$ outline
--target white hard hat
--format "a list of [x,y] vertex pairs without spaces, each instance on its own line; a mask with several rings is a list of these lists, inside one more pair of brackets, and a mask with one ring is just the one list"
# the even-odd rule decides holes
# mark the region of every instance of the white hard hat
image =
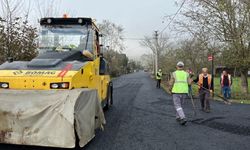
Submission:
[[181,61],[180,60],[177,64],[178,67],[184,67],[184,63]]

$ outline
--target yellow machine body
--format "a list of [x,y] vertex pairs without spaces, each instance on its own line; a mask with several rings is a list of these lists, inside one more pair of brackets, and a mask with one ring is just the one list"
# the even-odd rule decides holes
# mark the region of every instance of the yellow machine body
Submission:
[[[51,89],[50,85],[53,83],[65,83],[65,82],[69,83],[69,88],[67,89],[84,88],[89,88],[96,89],[98,90],[98,94],[101,101],[105,100],[107,96],[107,92],[110,81],[110,79],[109,75],[99,75],[99,70],[100,58],[97,58],[93,61],[89,62],[85,65],[79,70],[78,71],[56,70],[0,70],[0,82],[9,84],[9,89],[24,90],[57,90],[55,89]],[[63,72],[65,72],[65,75],[63,77],[59,75]],[[57,89],[60,90],[62,89]]]

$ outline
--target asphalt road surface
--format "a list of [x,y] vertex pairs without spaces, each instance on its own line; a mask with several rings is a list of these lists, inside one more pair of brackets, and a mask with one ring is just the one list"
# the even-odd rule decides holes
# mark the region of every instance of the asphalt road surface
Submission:
[[[114,80],[114,105],[110,110],[105,112],[107,123],[104,131],[97,131],[96,136],[91,142],[82,149],[85,150],[246,150],[250,149],[250,105],[237,104],[227,105],[220,102],[211,101],[211,113],[203,113],[200,109],[198,100],[195,100],[197,108],[196,116],[194,115],[191,103],[188,98],[184,104],[184,110],[189,121],[186,126],[180,126],[175,120],[175,113],[171,96],[169,95],[161,89],[156,89],[156,83],[150,78],[149,74],[142,72],[122,76]],[[60,149],[7,145],[0,144],[0,150],[58,150]]]

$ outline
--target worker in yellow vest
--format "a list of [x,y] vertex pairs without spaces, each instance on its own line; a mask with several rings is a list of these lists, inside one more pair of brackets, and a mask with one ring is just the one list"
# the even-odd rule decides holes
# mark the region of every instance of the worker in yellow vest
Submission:
[[202,111],[209,113],[210,111],[210,103],[209,101],[210,93],[214,92],[213,91],[213,85],[212,85],[213,83],[211,74],[208,74],[208,69],[206,68],[202,68],[202,73],[200,74],[199,75],[194,81],[194,82],[198,83],[199,92],[199,96],[201,104],[201,107]]
[[185,71],[184,70],[184,63],[180,61],[180,62],[177,63],[177,70],[174,72],[173,72],[169,83],[170,87],[169,91],[170,90],[171,91],[173,98],[174,105],[176,112],[176,119],[181,125],[185,125],[187,121],[182,107],[185,97],[186,98],[190,88],[187,86],[191,84],[191,80],[188,73]]
[[157,83],[156,87],[158,88],[162,87],[161,86],[162,72],[160,68],[156,74],[156,77]]

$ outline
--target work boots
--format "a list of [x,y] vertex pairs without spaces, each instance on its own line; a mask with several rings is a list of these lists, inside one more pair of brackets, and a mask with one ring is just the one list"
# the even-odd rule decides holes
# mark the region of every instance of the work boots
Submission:
[[185,125],[187,122],[188,121],[184,118],[182,119],[180,119],[179,124],[181,125]]
[[178,117],[177,116],[176,121],[181,125],[185,125],[187,122],[188,121],[184,118],[182,119]]
[[181,120],[181,118],[177,117],[176,120],[178,122],[182,121]]

